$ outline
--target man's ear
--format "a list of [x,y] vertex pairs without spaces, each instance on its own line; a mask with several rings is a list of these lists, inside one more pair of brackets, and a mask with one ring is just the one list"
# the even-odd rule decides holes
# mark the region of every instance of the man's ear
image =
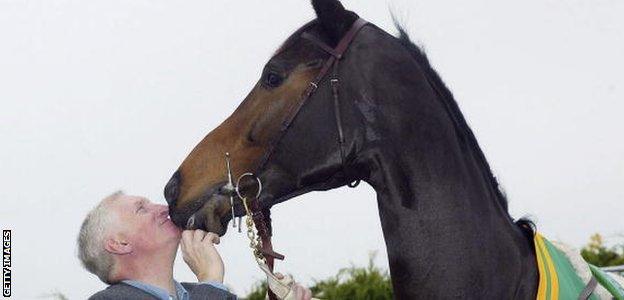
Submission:
[[316,13],[320,26],[329,39],[330,45],[335,47],[351,26],[358,18],[357,14],[347,10],[343,6],[338,0],[312,0],[312,4]]
[[130,243],[123,239],[117,238],[109,238],[105,240],[105,243],[104,247],[107,252],[114,254],[123,255],[131,253],[133,251],[133,247]]

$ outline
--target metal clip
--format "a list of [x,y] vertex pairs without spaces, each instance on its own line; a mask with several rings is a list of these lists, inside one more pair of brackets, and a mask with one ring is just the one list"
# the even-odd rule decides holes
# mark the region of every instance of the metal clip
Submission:
[[[246,198],[252,198],[258,199],[262,191],[262,184],[259,178],[252,173],[248,172],[243,174],[238,178],[236,186],[236,193],[241,199]],[[256,179],[256,180],[258,184],[258,190],[255,196],[253,197],[248,197],[240,193],[240,180],[246,176],[250,176]]]
[[[226,164],[228,180],[228,183],[224,188],[228,190],[230,199],[231,209],[233,228],[236,228],[236,222],[234,210],[234,205],[233,192],[235,189],[233,185],[231,168],[230,163],[230,156],[229,152],[226,152]],[[241,225],[239,221],[239,223],[239,230],[240,232],[240,227]]]
[[[233,228],[237,227],[235,214],[234,207],[234,196],[237,195],[240,199],[249,198],[257,198],[260,196],[262,189],[262,184],[259,178],[252,173],[247,172],[239,176],[235,185],[233,179],[230,161],[230,156],[229,152],[225,152],[226,160],[226,167],[227,171],[228,183],[222,188],[229,194],[230,200]],[[257,181],[258,185],[258,189],[257,193],[253,197],[249,197],[241,194],[240,185],[241,179],[247,176],[251,176]],[[241,216],[238,219],[238,231],[241,232],[242,228]]]

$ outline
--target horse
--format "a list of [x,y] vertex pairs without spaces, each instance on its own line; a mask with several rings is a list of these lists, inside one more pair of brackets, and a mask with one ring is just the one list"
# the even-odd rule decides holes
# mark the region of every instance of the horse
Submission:
[[279,48],[266,64],[260,78],[248,95],[228,118],[199,142],[174,173],[164,190],[172,221],[180,227],[186,227],[191,218],[195,227],[225,235],[233,210],[236,217],[245,214],[240,201],[230,205],[224,153],[229,152],[232,160],[231,169],[235,175],[251,171],[261,180],[263,187],[257,201],[264,211],[279,203],[308,192],[327,190],[363,181],[375,189],[394,293],[397,299],[439,299],[458,298],[481,299],[535,299],[539,277],[532,238],[534,230],[529,221],[513,219],[508,212],[507,201],[478,143],[450,91],[430,64],[424,52],[412,42],[404,29],[398,24],[399,37],[393,36],[373,24],[363,26],[328,75],[318,82],[313,81],[332,56],[331,49],[337,46],[359,18],[357,14],[344,8],[338,0],[311,0],[317,18],[295,31]]

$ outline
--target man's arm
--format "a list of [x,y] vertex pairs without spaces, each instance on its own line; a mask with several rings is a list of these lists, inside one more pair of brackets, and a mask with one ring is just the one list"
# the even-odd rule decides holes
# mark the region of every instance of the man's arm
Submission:
[[[197,277],[199,283],[194,286],[202,286],[200,285],[215,287],[220,290],[223,286],[224,270],[224,265],[220,255],[214,245],[220,242],[218,235],[200,230],[187,230],[182,233],[181,246],[184,260]],[[312,297],[310,290],[300,285],[295,283],[292,288],[294,299],[301,300],[308,300]],[[226,288],[223,292],[234,295],[228,292]],[[280,273],[277,277],[284,277]],[[198,297],[203,297],[203,295],[198,295]],[[234,298],[224,298],[227,299],[236,299]],[[191,299],[196,299],[192,296]]]
[[224,272],[224,264],[219,254],[214,245],[220,242],[218,235],[200,230],[187,230],[182,233],[181,247],[183,255],[183,259],[197,277],[198,283],[183,283],[188,290],[192,299],[236,299],[235,295],[229,292],[228,288],[223,284]]
[[224,276],[224,265],[222,259],[214,245],[220,242],[219,236],[213,233],[200,230],[185,230],[182,234],[181,246],[184,260],[196,276],[199,282],[216,282],[222,284]]

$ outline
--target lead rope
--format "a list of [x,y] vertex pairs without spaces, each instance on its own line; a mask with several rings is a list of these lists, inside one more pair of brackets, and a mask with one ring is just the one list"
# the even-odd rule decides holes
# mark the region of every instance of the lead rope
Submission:
[[242,199],[246,213],[246,218],[245,220],[247,228],[247,235],[250,241],[250,247],[253,251],[254,257],[258,263],[266,264],[266,260],[261,251],[262,242],[259,236],[257,236],[254,230],[255,226],[255,222],[253,220],[252,214],[247,202],[247,198],[242,198]]
[[[246,212],[245,221],[247,229],[247,235],[250,241],[249,245],[252,250],[253,255],[260,269],[266,274],[268,287],[279,299],[286,300],[295,300],[295,294],[293,290],[294,282],[292,276],[286,275],[281,279],[277,278],[269,268],[265,258],[261,251],[262,247],[262,242],[259,236],[257,236],[254,229],[255,225],[251,211],[248,204],[248,200],[245,196],[242,200]],[[311,298],[314,300],[320,300],[316,298]]]

